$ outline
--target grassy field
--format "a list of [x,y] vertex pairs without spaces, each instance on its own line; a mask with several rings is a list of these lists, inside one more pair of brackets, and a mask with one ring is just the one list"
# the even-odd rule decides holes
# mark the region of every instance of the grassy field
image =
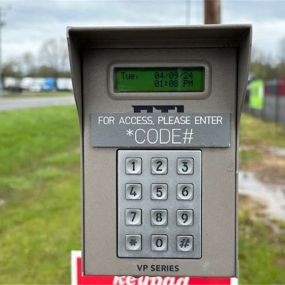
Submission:
[[252,145],[256,147],[264,147],[273,146],[278,147],[285,148],[285,129],[281,126],[274,123],[269,122],[265,122],[247,114],[243,114],[241,120],[240,143],[242,145]]
[[32,283],[36,284],[45,283],[69,283],[70,250],[80,248],[80,209],[79,148],[78,125],[74,107],[54,107],[29,110],[0,113],[1,126],[0,131],[0,199],[3,204],[0,208],[0,283]]
[[262,213],[263,205],[254,202],[245,196],[241,196],[239,202],[239,254],[240,276],[240,284],[285,284],[285,222],[277,221],[270,220]]
[[[262,212],[264,206],[258,203],[254,203],[245,197],[241,197],[239,204],[239,250],[240,272],[240,280],[242,284],[285,284],[285,222],[270,220]],[[285,128],[272,123],[264,122],[249,115],[243,115],[241,121],[240,144],[241,144],[240,159],[240,167],[245,170],[254,171],[261,180],[269,182],[285,183],[285,158],[272,153],[271,149],[285,148]]]
[[32,92],[24,91],[26,92],[16,93],[8,93],[4,94],[3,98],[25,98],[42,97],[49,97],[66,96],[72,96],[72,92],[65,91],[45,92]]
[[[75,108],[70,106],[65,107],[61,106],[9,112],[0,112],[0,206],[0,283],[69,284],[70,268],[70,250],[80,248],[80,189],[79,166],[79,141],[78,124]],[[269,221],[259,213],[259,208],[242,198],[240,214],[240,278],[241,284],[281,284],[285,279],[285,225],[280,222]],[[272,127],[248,116],[244,116],[242,120],[241,141],[246,146],[272,145],[283,146],[285,135],[284,129],[276,130],[272,133],[270,138],[262,139],[264,135],[272,131]],[[251,155],[251,150],[246,150],[247,158],[241,160],[244,165],[257,158]],[[257,130],[257,126],[262,126],[262,130]]]
[[272,123],[261,121],[249,115],[243,115],[241,121],[240,144],[241,144],[240,159],[241,169],[255,172],[260,179],[266,182],[275,182],[281,184],[285,184],[285,158],[279,155],[277,150],[285,148],[285,128]]

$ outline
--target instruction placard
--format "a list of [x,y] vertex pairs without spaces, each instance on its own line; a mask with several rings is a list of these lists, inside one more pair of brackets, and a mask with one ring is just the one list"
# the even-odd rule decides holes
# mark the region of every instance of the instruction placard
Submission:
[[230,147],[230,121],[231,117],[229,113],[161,113],[91,113],[91,144],[95,147],[158,147],[162,148],[177,147]]

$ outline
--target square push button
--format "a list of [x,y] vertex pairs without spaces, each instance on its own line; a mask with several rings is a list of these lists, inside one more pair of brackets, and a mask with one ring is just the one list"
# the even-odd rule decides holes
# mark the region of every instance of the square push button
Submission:
[[137,175],[142,173],[142,159],[137,157],[132,157],[134,158],[126,158],[126,174]]
[[193,158],[178,158],[177,161],[177,173],[180,175],[189,175],[193,174],[194,170],[194,162]]
[[193,200],[194,194],[194,185],[192,183],[184,184],[179,184],[181,183],[177,184],[177,200]]
[[177,236],[177,251],[186,252],[188,252],[193,250],[193,236]]
[[151,239],[151,243],[152,251],[167,251],[168,245],[168,240],[167,235],[152,235]]
[[164,183],[162,184],[156,184],[156,183],[151,185],[151,199],[154,200],[167,200],[168,194],[168,185]]
[[126,235],[126,249],[129,251],[140,251],[142,248],[142,244],[141,239],[142,241],[141,235]]
[[188,226],[193,224],[193,219],[194,213],[193,215],[193,210],[188,210],[188,209],[186,210],[177,210],[177,225],[180,226]]
[[134,184],[128,183],[126,184],[125,195],[127,200],[140,200],[142,197],[142,184],[138,183],[132,183]]
[[154,209],[156,210],[151,210],[151,224],[157,226],[162,226],[167,225],[167,210],[160,210]]
[[152,158],[151,161],[151,173],[155,175],[163,175],[167,174],[167,158]]
[[126,225],[134,226],[141,225],[142,221],[142,213],[141,209],[126,209],[125,215],[125,219]]

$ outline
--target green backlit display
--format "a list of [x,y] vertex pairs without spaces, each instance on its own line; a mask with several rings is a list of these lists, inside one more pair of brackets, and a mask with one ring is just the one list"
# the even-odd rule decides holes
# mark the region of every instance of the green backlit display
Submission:
[[161,67],[155,68],[151,67],[141,68],[135,68],[122,67],[114,69],[114,91],[118,93],[123,92],[203,92],[205,87],[205,67]]

